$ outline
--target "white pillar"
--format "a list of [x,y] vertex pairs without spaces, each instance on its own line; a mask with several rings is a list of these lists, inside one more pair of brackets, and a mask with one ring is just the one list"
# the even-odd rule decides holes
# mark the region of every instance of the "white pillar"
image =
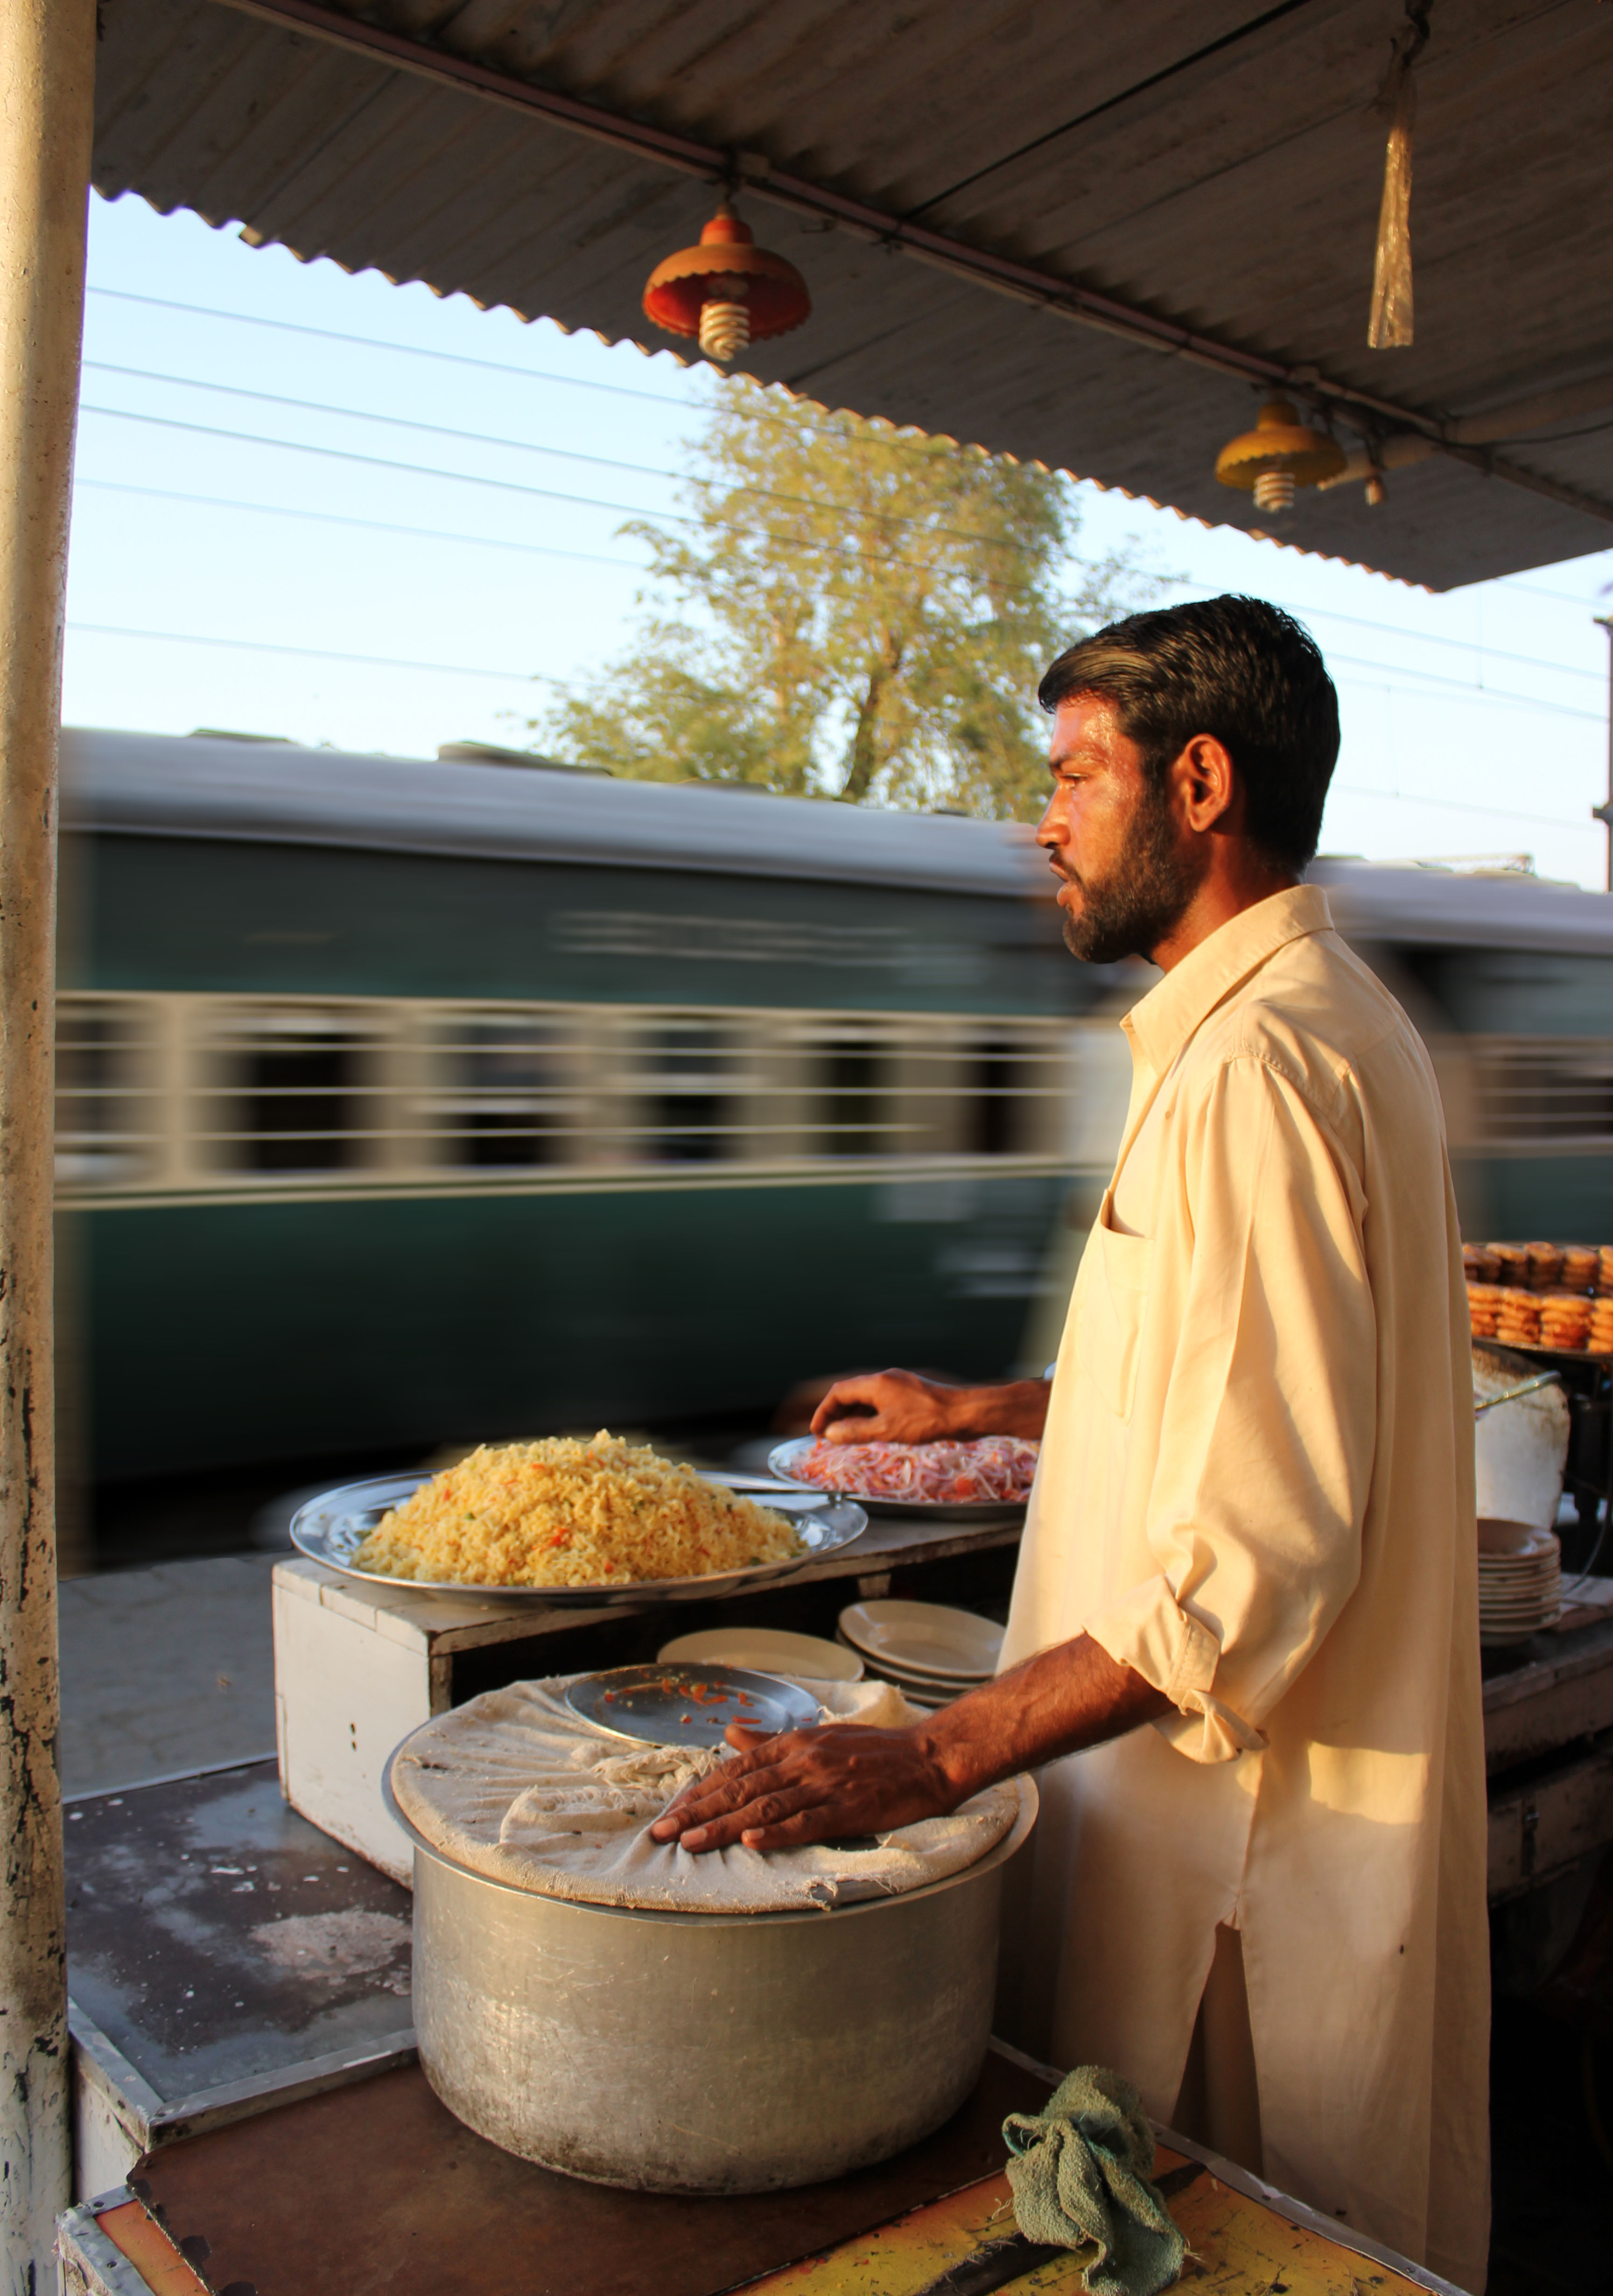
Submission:
[[56,1761],[57,1697],[52,1348],[52,1097],[57,751],[69,504],[78,374],[95,60],[95,0],[0,0],[0,2287],[7,2296],[41,2296],[54,2284],[53,2217],[69,2201],[70,2169],[62,1823]]

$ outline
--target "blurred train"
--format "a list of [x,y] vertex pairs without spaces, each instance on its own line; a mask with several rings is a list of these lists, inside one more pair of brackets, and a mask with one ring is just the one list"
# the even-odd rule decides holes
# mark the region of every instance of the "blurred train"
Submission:
[[[57,1127],[63,1329],[72,1335],[90,1472],[98,1481],[268,1460],[309,1460],[562,1427],[764,1415],[801,1382],[854,1365],[904,1360],[974,1378],[1044,1360],[1125,1108],[1130,1057],[1115,1021],[1153,974],[1073,963],[1027,831],[945,816],[869,812],[722,786],[634,783],[466,748],[426,763],[226,739],[65,734]],[[1411,1012],[1437,1057],[1469,1232],[1613,1238],[1613,901],[1532,882],[1321,863],[1340,924]]]

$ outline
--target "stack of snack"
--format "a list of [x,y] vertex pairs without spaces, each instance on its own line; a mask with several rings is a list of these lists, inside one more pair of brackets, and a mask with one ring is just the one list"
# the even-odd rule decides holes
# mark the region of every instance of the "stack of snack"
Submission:
[[1530,1292],[1512,1287],[1502,1287],[1500,1292],[1494,1333],[1498,1344],[1536,1347],[1542,1344],[1542,1307],[1540,1300]]
[[1600,1265],[1604,1257],[1613,1261],[1613,1252],[1602,1252],[1595,1246],[1569,1246],[1563,1248],[1561,1282],[1564,1289],[1571,1292],[1590,1293],[1597,1289]]
[[1564,1290],[1545,1292],[1540,1302],[1541,1344],[1547,1349],[1569,1351],[1584,1351],[1588,1345],[1592,1302],[1587,1295]]
[[1526,1245],[1527,1284],[1531,1291],[1543,1293],[1559,1288],[1563,1281],[1564,1251],[1548,1242],[1535,1242]]
[[1502,1300],[1506,1296],[1502,1286],[1492,1283],[1477,1282],[1469,1279],[1468,1285],[1471,1332],[1474,1339],[1494,1339],[1497,1335],[1498,1315]]
[[1526,1246],[1496,1242],[1485,1248],[1497,1264],[1497,1280],[1504,1285],[1521,1287],[1527,1286],[1527,1254]]
[[1523,1244],[1502,1242],[1463,1244],[1463,1256],[1473,1338],[1517,1347],[1613,1354],[1613,1245],[1556,1244],[1543,1241]]

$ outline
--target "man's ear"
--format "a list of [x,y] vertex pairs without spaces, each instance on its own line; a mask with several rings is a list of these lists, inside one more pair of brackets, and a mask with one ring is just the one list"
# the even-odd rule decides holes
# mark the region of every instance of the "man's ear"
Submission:
[[1198,834],[1231,827],[1230,816],[1238,810],[1239,786],[1234,765],[1224,745],[1215,737],[1203,734],[1190,739],[1179,758],[1180,780],[1188,825]]

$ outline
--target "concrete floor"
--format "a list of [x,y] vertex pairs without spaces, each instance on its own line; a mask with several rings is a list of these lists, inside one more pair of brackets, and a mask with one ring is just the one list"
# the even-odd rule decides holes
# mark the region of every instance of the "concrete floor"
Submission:
[[60,1587],[62,1788],[67,1795],[118,1788],[182,1770],[272,1754],[275,1748],[270,1580],[275,1554],[180,1562],[65,1580]]

